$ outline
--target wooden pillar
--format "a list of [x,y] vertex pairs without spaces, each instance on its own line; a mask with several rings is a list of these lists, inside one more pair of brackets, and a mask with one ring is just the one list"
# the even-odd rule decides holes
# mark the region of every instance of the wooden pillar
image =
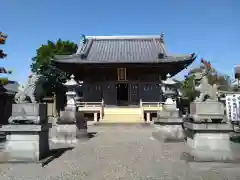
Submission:
[[56,94],[54,92],[53,101],[53,116],[56,117],[57,116],[56,103]]
[[94,122],[97,122],[98,121],[97,117],[98,119],[98,113],[96,112],[94,112]]
[[52,124],[55,125],[57,124],[57,119],[58,115],[57,110],[56,99],[56,95],[54,92],[53,101],[53,115]]
[[99,118],[100,121],[103,120],[103,109],[101,109],[100,112],[100,120]]
[[150,122],[150,118],[151,120],[150,115],[151,115],[150,112],[146,112],[148,113],[145,115],[147,115],[146,120],[148,122]]

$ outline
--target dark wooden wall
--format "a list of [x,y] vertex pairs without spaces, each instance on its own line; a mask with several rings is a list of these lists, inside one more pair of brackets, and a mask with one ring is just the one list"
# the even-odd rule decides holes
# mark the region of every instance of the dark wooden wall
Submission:
[[[123,81],[119,82],[117,79],[117,68],[97,68],[99,69],[85,70],[84,76],[82,76],[82,80],[84,81],[83,87],[83,91],[84,101],[94,102],[98,102],[104,99],[105,104],[110,105],[117,105],[117,87],[118,83],[124,83],[128,84],[129,104],[139,104],[141,98],[144,101],[151,102],[162,101],[162,93],[160,84],[162,76],[166,76],[155,69],[147,68],[127,68],[127,81],[123,82]],[[77,78],[81,80],[81,76],[77,75]]]
[[[139,103],[141,98],[144,101],[150,102],[163,101],[162,96],[162,91],[158,81],[145,82],[137,81],[130,81],[132,82],[127,82],[128,85],[129,103],[135,104]],[[107,82],[95,83],[88,83],[90,84],[85,83],[84,86],[83,91],[84,101],[97,102],[101,101],[103,97],[106,104],[113,105],[117,103],[117,88],[118,82],[114,81],[105,81]]]
[[0,125],[5,124],[9,123],[8,122],[8,118],[11,116],[12,112],[12,107],[14,95],[2,94],[0,94],[0,108],[1,112]]
[[83,91],[84,101],[96,102],[100,102],[103,98],[106,104],[113,105],[117,105],[117,89],[116,87],[118,83],[117,68],[126,68],[127,72],[127,81],[124,83],[128,83],[129,93],[129,104],[139,102],[141,98],[143,101],[150,102],[163,101],[162,93],[160,83],[161,85],[161,80],[165,80],[167,74],[169,73],[173,75],[180,71],[184,68],[184,62],[182,63],[163,63],[155,64],[151,63],[141,64],[128,63],[124,64],[123,63],[105,64],[57,64],[58,68],[62,69],[67,72],[70,72],[75,75],[76,79],[84,81],[83,87]]

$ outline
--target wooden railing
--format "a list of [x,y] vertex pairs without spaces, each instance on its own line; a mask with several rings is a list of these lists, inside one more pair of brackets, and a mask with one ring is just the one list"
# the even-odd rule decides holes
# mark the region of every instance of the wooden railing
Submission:
[[148,107],[163,107],[161,106],[165,103],[163,102],[144,102],[140,100],[140,106],[141,108]]
[[103,102],[79,102],[78,104],[77,102],[77,107],[80,107],[83,108],[81,107],[86,108],[95,108],[102,107],[103,106]]
[[104,101],[103,98],[101,102],[79,102],[77,103],[78,111],[87,112],[95,113],[94,114],[94,119],[98,118],[97,117],[97,113],[100,113],[100,120],[102,120],[104,112]]
[[[160,109],[164,103],[165,102],[143,102],[140,98],[140,112],[142,121],[144,119],[144,115],[145,111],[148,111],[148,116],[150,112],[156,111]],[[150,117],[146,118],[149,119],[149,118]]]

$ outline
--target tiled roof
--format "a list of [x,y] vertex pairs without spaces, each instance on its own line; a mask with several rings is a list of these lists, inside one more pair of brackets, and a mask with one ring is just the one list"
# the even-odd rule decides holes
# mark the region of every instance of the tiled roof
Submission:
[[56,56],[54,61],[68,63],[159,63],[163,62],[186,61],[192,61],[196,58],[191,54],[182,56],[168,56],[163,41],[163,37],[159,35],[160,36],[94,36],[86,37],[85,41],[82,41],[79,45],[77,53],[73,55],[63,56]]
[[9,92],[13,92],[14,93],[18,92],[19,83],[18,83],[14,81],[9,81],[8,84],[4,85],[4,88]]
[[0,73],[2,73],[7,74],[8,72],[4,67],[0,67]]

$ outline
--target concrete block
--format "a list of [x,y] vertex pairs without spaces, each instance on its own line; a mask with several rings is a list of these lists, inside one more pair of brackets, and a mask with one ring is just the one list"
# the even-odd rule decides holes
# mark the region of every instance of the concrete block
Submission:
[[8,161],[38,161],[46,157],[49,153],[48,132],[49,131],[45,131],[41,132],[37,132],[33,134],[11,134],[7,135],[7,140],[4,145],[4,149],[3,151],[6,156]]

